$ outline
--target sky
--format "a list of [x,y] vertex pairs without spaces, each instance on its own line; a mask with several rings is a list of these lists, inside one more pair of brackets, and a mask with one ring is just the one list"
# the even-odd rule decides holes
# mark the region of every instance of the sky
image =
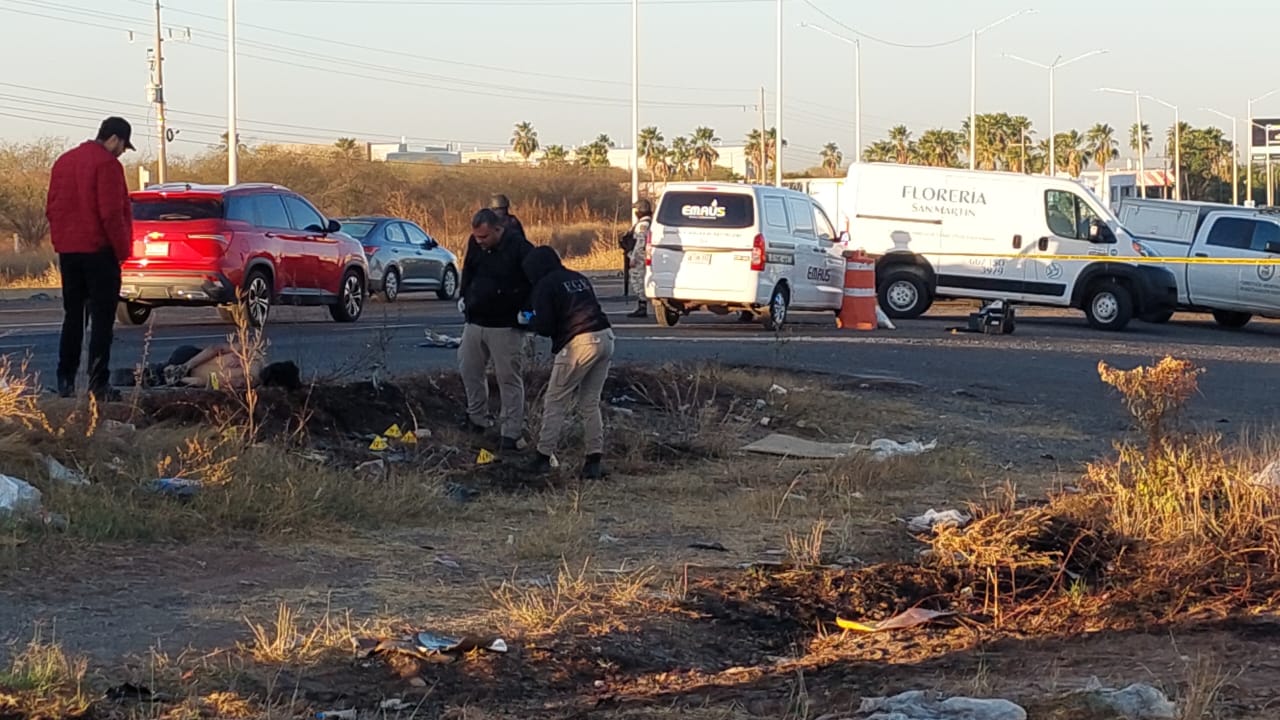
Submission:
[[[906,124],[917,134],[931,127],[959,128],[970,112],[970,31],[1025,9],[1033,10],[978,35],[978,111],[1028,115],[1045,138],[1049,121],[1048,73],[1004,57],[1010,53],[1046,64],[1097,49],[1108,51],[1056,71],[1056,129],[1083,131],[1098,121],[1127,129],[1136,119],[1133,97],[1095,92],[1103,86],[1140,91],[1179,106],[1184,122],[1230,128],[1230,123],[1200,108],[1213,108],[1239,118],[1242,145],[1247,100],[1280,87],[1270,70],[1280,4],[1271,0],[1161,0],[783,0],[783,132],[787,168],[816,165],[820,147],[833,141],[852,156],[855,109],[853,47],[801,23],[861,40],[863,145],[883,137],[891,125]],[[630,0],[237,0],[239,130],[244,141],[332,143],[337,137],[488,148],[507,146],[515,122],[533,122],[541,143],[574,146],[606,133],[623,147],[631,130],[631,7]],[[119,113],[134,122],[139,151],[154,155],[154,112],[147,103],[148,52],[154,32],[152,0],[0,0],[0,141],[89,137],[102,116]],[[773,126],[776,101],[776,0],[640,0],[640,126],[657,125],[668,140],[706,124],[731,145],[760,123],[759,88],[766,88],[767,123]],[[165,43],[165,89],[170,127],[179,132],[169,152],[192,155],[215,143],[225,128],[227,97],[225,0],[163,0],[164,28],[186,38]],[[1160,154],[1173,111],[1148,100],[1142,109]],[[1255,105],[1255,116],[1280,117],[1279,93]]]

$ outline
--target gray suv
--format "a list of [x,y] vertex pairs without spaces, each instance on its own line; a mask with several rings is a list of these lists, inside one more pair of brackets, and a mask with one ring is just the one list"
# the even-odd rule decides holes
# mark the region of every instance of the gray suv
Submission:
[[382,293],[388,302],[394,302],[402,292],[434,291],[441,300],[456,299],[459,287],[459,264],[456,256],[437,242],[415,223],[404,219],[384,217],[349,217],[338,219],[344,232],[360,242],[368,259],[370,292]]

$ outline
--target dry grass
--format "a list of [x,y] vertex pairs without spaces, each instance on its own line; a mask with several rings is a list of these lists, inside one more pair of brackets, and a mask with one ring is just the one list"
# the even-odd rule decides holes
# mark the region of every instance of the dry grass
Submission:
[[303,609],[296,610],[283,602],[278,605],[275,618],[268,622],[255,622],[245,617],[245,622],[252,635],[250,642],[241,649],[258,663],[296,666],[314,663],[323,656],[337,649],[350,650],[354,645],[355,632],[349,615],[341,621],[335,621],[328,610],[316,621],[309,623],[302,622]]
[[653,567],[627,572],[613,572],[606,574],[591,571],[588,560],[577,570],[564,563],[549,587],[523,586],[508,581],[491,593],[496,603],[500,618],[526,636],[552,634],[573,625],[589,622],[596,626],[607,625],[611,614],[623,610],[634,612],[637,605],[647,602],[658,573]]
[[68,655],[57,642],[45,640],[39,628],[34,637],[23,647],[14,649],[7,667],[0,667],[0,717],[78,717],[89,709],[91,702],[85,691],[84,682],[88,664],[86,659]]
[[44,289],[55,288],[60,285],[60,272],[57,265],[56,256],[51,247],[43,246],[37,250],[32,250],[19,253],[0,253],[0,289]]

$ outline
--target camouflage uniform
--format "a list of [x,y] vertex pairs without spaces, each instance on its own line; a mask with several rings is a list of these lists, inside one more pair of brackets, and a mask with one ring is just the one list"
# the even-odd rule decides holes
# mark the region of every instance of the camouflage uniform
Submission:
[[634,238],[635,244],[631,251],[629,266],[630,289],[638,297],[637,308],[627,316],[637,318],[646,317],[648,304],[645,292],[646,258],[653,212],[652,203],[646,199],[641,199],[634,206],[637,219],[629,234]]

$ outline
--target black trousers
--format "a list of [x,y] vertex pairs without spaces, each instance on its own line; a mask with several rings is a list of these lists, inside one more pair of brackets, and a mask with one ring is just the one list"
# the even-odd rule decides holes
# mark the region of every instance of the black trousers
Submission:
[[109,387],[110,353],[113,337],[113,329],[121,284],[121,269],[113,251],[107,250],[95,253],[65,253],[59,255],[64,311],[57,379],[60,390],[73,388],[78,374],[86,322],[89,328],[88,378],[90,390],[103,390]]

